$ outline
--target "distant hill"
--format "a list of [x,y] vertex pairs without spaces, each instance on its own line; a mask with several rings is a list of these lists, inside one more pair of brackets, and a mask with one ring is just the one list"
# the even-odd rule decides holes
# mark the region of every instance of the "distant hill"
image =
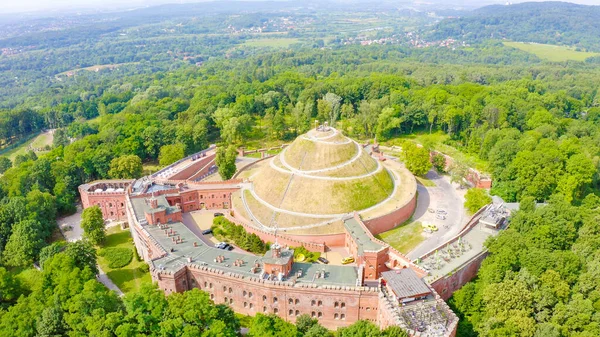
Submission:
[[600,51],[600,6],[590,6],[561,2],[529,2],[512,5],[495,5],[483,7],[465,14],[461,17],[444,19],[431,30],[428,34],[431,39],[455,38],[472,42],[476,42],[491,38],[518,41],[574,46],[583,49],[595,51]]

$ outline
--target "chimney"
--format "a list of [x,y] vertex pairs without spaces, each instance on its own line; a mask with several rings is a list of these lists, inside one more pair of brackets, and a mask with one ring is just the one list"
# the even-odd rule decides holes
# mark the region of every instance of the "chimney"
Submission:
[[272,252],[272,256],[273,258],[277,258],[281,257],[281,247],[278,243],[274,243],[271,247]]

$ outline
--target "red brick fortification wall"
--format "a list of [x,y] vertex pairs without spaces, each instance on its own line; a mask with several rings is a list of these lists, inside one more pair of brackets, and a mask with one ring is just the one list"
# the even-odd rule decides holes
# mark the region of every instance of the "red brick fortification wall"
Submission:
[[[99,206],[105,220],[114,220],[123,221],[127,220],[125,201],[126,199],[126,191],[129,187],[130,181],[124,180],[100,180],[78,186],[79,191],[82,203],[83,209],[93,206]],[[121,192],[112,191],[112,192],[105,191],[99,192],[93,192],[97,188],[105,189],[110,187],[115,188],[121,188],[125,189]]]
[[417,195],[415,194],[411,200],[407,204],[402,207],[387,214],[376,218],[365,220],[363,222],[373,235],[377,235],[378,234],[392,229],[403,223],[409,219],[412,215],[416,207]]
[[468,282],[472,280],[477,274],[481,264],[487,255],[487,250],[460,267],[450,275],[445,276],[433,282],[431,285],[440,295],[444,300],[448,300],[452,295],[456,291],[462,287]]
[[332,287],[326,287],[314,288],[311,284],[303,287],[298,284],[294,285],[290,282],[278,282],[262,281],[257,278],[243,278],[238,275],[231,275],[218,270],[190,265],[173,274],[153,270],[153,278],[164,291],[168,294],[175,291],[179,292],[195,288],[208,292],[215,303],[227,303],[234,311],[252,316],[258,313],[274,313],[287,321],[294,322],[299,315],[307,314],[318,319],[321,324],[330,329],[334,329],[350,325],[357,320],[365,319],[378,323],[379,293],[376,288]]
[[[469,171],[467,175],[466,180],[470,182],[474,186],[478,188],[490,189],[492,186],[492,180],[488,177],[484,176],[479,172],[473,168],[469,168]],[[432,157],[438,154],[443,155],[445,159],[445,170],[448,171],[451,167],[454,161],[452,157],[437,151],[431,151],[430,156]]]

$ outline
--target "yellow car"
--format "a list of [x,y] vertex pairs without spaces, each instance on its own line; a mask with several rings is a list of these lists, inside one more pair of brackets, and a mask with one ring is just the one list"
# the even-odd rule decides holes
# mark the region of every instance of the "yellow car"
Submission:
[[341,263],[344,264],[349,264],[355,262],[355,261],[354,257],[350,256],[348,257],[346,257],[341,260]]

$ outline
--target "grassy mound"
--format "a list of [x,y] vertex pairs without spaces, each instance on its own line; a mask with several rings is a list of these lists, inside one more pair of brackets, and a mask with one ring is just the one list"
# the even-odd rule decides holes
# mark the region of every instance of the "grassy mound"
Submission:
[[117,247],[110,247],[99,250],[98,254],[106,259],[110,268],[121,268],[127,266],[131,261],[133,257],[133,253],[131,249],[127,248]]
[[355,144],[351,142],[344,144],[330,144],[312,141],[299,137],[288,148],[285,153],[285,159],[289,165],[295,168],[303,170],[315,170],[332,167],[343,163],[350,160],[356,155],[358,150]]
[[[279,172],[271,168],[267,167],[254,178],[254,188],[258,196],[270,204],[291,211],[314,214],[333,214],[344,213],[361,210],[377,204],[387,198],[393,190],[393,182],[387,170],[382,170],[374,175],[359,179],[335,181],[331,180],[322,180],[299,176],[295,176],[290,180],[290,175]],[[284,196],[288,184],[287,192]]]

